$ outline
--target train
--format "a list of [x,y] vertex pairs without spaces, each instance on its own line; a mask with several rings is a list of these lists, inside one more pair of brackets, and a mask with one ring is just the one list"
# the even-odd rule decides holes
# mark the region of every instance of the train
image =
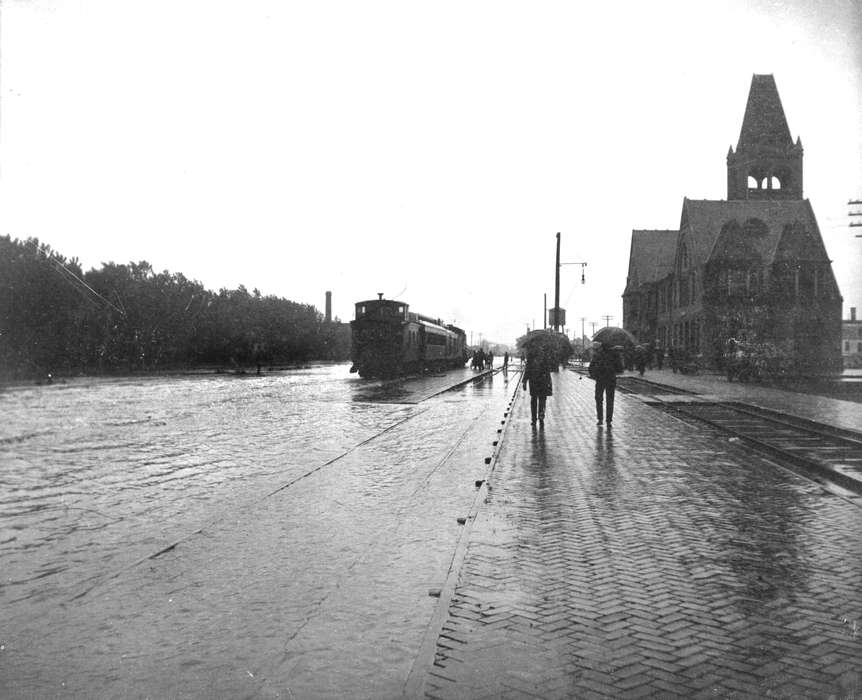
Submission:
[[361,301],[355,304],[355,318],[351,323],[351,371],[364,378],[387,378],[427,371],[436,371],[464,366],[468,358],[466,335],[462,329],[434,318],[411,312],[408,304],[401,301],[385,299],[380,292],[377,299]]

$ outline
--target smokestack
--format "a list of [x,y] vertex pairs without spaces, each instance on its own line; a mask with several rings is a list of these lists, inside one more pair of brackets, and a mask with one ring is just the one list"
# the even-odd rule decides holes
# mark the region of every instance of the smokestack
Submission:
[[329,323],[332,319],[331,299],[332,291],[326,291],[325,312],[325,322]]
[[851,321],[855,321],[857,320],[856,315],[856,307],[850,307],[850,319]]

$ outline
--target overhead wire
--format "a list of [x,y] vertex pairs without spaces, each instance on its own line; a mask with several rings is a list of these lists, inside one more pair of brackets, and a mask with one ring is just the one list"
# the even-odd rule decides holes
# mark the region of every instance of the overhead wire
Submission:
[[43,254],[48,262],[53,264],[58,272],[64,272],[70,276],[92,294],[101,300],[110,307],[120,313],[125,318],[127,315],[124,309],[117,306],[94,289],[84,280],[65,265],[56,257],[48,254],[44,249],[38,248],[39,252]]

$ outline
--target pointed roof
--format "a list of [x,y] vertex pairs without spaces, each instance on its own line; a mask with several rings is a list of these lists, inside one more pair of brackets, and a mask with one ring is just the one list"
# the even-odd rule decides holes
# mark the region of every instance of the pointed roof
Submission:
[[675,230],[633,230],[632,235],[628,276],[626,292],[635,291],[640,285],[657,281],[661,279],[671,272],[674,260],[674,254],[679,231]]
[[766,225],[765,235],[753,242],[764,263],[774,259],[785,226],[797,223],[802,225],[813,235],[820,239],[819,228],[808,200],[692,200],[684,197],[680,227],[692,244],[692,255],[694,264],[703,265],[709,260],[723,226],[732,221],[742,226],[750,219],[758,219]]
[[794,145],[784,112],[773,75],[760,75],[754,74],[752,80],[738,144],[737,151],[746,147],[767,146],[783,148]]

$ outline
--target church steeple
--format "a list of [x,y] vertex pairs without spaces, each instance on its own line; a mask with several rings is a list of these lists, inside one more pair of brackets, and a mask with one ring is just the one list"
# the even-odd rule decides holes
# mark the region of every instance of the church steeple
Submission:
[[802,165],[803,149],[799,138],[794,145],[773,75],[753,75],[739,139],[735,154],[731,146],[727,156],[729,200],[750,199],[802,199],[803,170]]

